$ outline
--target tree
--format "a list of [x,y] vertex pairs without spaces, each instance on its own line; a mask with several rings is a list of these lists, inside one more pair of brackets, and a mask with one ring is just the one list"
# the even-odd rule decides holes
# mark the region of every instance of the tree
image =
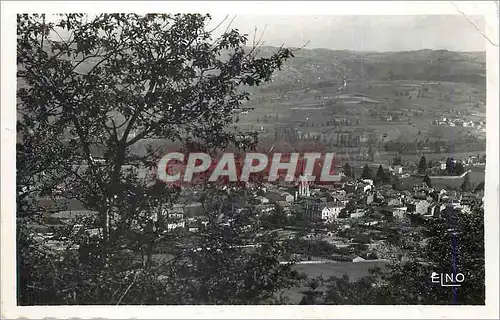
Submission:
[[[249,96],[245,88],[262,84],[293,55],[290,49],[280,49],[268,57],[258,57],[255,48],[246,49],[247,38],[236,30],[228,30],[215,39],[206,26],[211,16],[196,14],[103,14],[92,17],[81,14],[66,14],[48,20],[45,15],[18,15],[17,33],[18,89],[19,111],[17,165],[28,169],[18,171],[18,250],[20,266],[19,304],[163,304],[172,301],[198,303],[255,303],[266,299],[286,283],[287,271],[280,267],[277,258],[280,249],[272,239],[263,239],[261,249],[251,256],[230,244],[240,241],[238,234],[251,218],[235,217],[229,231],[214,222],[230,199],[226,197],[207,213],[212,223],[194,243],[201,248],[214,247],[182,259],[185,249],[172,248],[175,259],[159,265],[152,260],[153,253],[162,242],[170,244],[184,241],[164,227],[161,207],[176,200],[180,189],[139,176],[138,171],[153,169],[162,151],[147,141],[158,138],[173,141],[196,151],[214,152],[231,145],[243,149],[255,147],[256,135],[224,130],[233,124],[235,112]],[[63,245],[94,246],[93,258],[82,264],[72,249],[65,250],[53,257],[54,252],[41,250],[42,246],[31,237],[30,225],[35,221],[43,222],[44,216],[51,213],[32,199],[43,192],[55,204],[55,186],[61,186],[61,197],[78,202],[93,213],[87,221],[79,221],[84,227],[81,233],[73,236],[74,226],[63,227],[58,234]],[[253,275],[274,280],[255,285],[250,279]],[[98,236],[91,238],[88,230],[97,230]],[[213,263],[223,269],[205,268]],[[177,290],[184,286],[188,289],[179,294]],[[225,269],[216,262],[228,263]],[[137,256],[144,261],[137,266]],[[158,212],[158,222],[152,217]],[[211,278],[213,282],[199,282]]]
[[381,164],[378,168],[376,175],[375,180],[377,183],[383,183],[386,179],[386,175],[384,170]]
[[371,138],[368,142],[369,146],[368,144],[368,153],[370,161],[374,161],[375,152],[374,151],[372,146],[374,142]]
[[455,166],[453,174],[456,175],[461,175],[466,172],[466,170],[464,166],[461,162],[457,162]]
[[431,180],[428,175],[425,175],[423,179],[423,181],[426,185],[427,187],[431,188],[432,186]]
[[[397,256],[395,260],[390,260],[386,270],[377,269],[372,271],[371,275],[363,278],[356,282],[342,281],[342,287],[339,286],[339,279],[335,278],[325,282],[326,287],[330,288],[325,295],[325,303],[340,304],[409,304],[448,305],[452,304],[469,305],[484,305],[485,301],[484,209],[480,203],[475,203],[472,207],[472,213],[463,213],[459,211],[451,210],[450,214],[426,222],[421,235],[428,240],[426,246],[416,246],[410,253],[408,262],[401,262]],[[431,272],[444,273],[463,273],[469,285],[460,287],[443,287],[430,281]],[[360,280],[367,284],[360,288]],[[387,255],[382,253],[383,258]]]
[[485,183],[484,181],[483,181],[479,183],[474,190],[474,192],[477,192],[475,193],[479,192],[484,191]]
[[469,176],[470,175],[466,174],[463,181],[461,185],[461,191],[463,192],[467,192],[472,190],[472,187]]
[[363,171],[361,177],[363,179],[373,179],[373,173],[370,167],[366,164],[363,169]]
[[393,160],[393,165],[395,166],[400,165],[398,166],[402,165],[402,161],[401,156],[396,156]]
[[423,174],[427,172],[427,165],[425,156],[422,156],[419,162],[418,167],[418,173],[419,173]]
[[373,301],[377,298],[372,295],[372,287],[375,282],[371,277],[365,277],[354,281],[347,275],[340,277],[331,277],[324,281],[326,284],[326,288],[322,304],[337,305],[341,305],[350,304],[354,305],[367,304],[377,304]]
[[345,176],[350,178],[354,175],[350,166],[349,163],[346,163],[343,168],[344,170],[344,172]]
[[455,167],[454,160],[452,158],[448,157],[446,160],[446,170],[448,174],[449,175],[453,175],[455,171]]
[[391,180],[392,188],[396,190],[401,190],[402,188],[402,184],[397,175],[392,175]]
[[428,168],[431,169],[433,168],[434,164],[435,163],[431,160],[429,160],[427,164]]
[[288,219],[286,214],[279,205],[275,205],[275,210],[269,214],[261,216],[261,223],[264,228],[272,230],[273,229],[286,227],[288,224]]

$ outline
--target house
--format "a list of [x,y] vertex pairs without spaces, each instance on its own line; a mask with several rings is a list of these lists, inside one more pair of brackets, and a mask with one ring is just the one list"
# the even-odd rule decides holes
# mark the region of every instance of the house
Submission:
[[52,219],[53,218],[59,219],[62,223],[66,223],[71,224],[80,219],[95,216],[97,216],[98,212],[89,210],[70,210],[66,211],[60,211],[51,215]]
[[413,187],[413,191],[416,192],[425,191],[427,190],[427,186],[424,184],[415,184]]
[[470,205],[476,200],[476,196],[473,194],[466,193],[468,194],[463,194],[460,200],[460,205]]
[[271,191],[266,193],[266,198],[272,201],[277,202],[281,201],[292,202],[294,201],[294,196],[291,194],[287,192],[279,192]]
[[336,190],[332,192],[331,195],[334,196],[344,196],[344,198],[347,194],[348,193],[344,190]]
[[445,199],[447,203],[455,207],[460,206],[461,202],[461,197],[456,195],[452,195],[450,196],[449,196]]
[[362,179],[361,181],[365,184],[367,184],[373,186],[374,183],[372,179]]
[[441,209],[441,205],[437,203],[433,203],[428,207],[428,211],[427,215],[435,217],[439,216]]
[[447,195],[447,191],[445,189],[441,189],[438,194],[438,201],[440,201]]
[[185,222],[185,228],[187,228],[189,232],[198,232],[199,230],[199,226],[200,222],[194,218],[188,218]]
[[360,218],[364,216],[365,214],[365,210],[361,209],[356,209],[356,211],[350,214],[350,218]]
[[441,204],[439,207],[439,212],[441,213],[449,208],[453,208],[454,207],[450,205],[445,203],[446,204]]
[[195,217],[204,216],[205,214],[204,207],[203,209],[202,203],[198,202],[191,202],[193,203],[189,203],[184,206],[184,216],[187,217]]
[[375,220],[371,220],[369,221],[365,221],[361,224],[364,226],[369,227],[367,226],[372,226],[377,225],[381,223],[381,221]]
[[408,210],[410,212],[415,213],[421,215],[427,214],[430,203],[426,200],[413,200],[407,204]]
[[375,198],[374,194],[373,193],[369,193],[371,194],[367,195],[366,200],[366,204],[369,205],[374,202]]
[[346,183],[343,188],[346,193],[353,193],[357,190],[357,186],[353,183]]
[[330,256],[330,260],[332,260],[338,262],[358,262],[366,260],[358,256],[352,255],[339,255],[335,254]]
[[266,204],[269,203],[269,199],[265,197],[261,196],[257,196],[255,199],[260,203],[262,204]]
[[391,207],[399,207],[403,205],[402,201],[399,199],[390,199],[387,203],[388,206]]
[[430,205],[430,203],[426,200],[420,200],[422,201],[418,201],[416,205],[416,210],[414,211],[418,214],[422,215],[426,214]]
[[338,218],[339,215],[341,210],[345,208],[345,206],[340,202],[328,202],[324,204],[317,206],[311,206],[311,210],[309,210],[309,216],[314,219],[319,219],[323,220],[328,221]]
[[185,210],[185,205],[183,204],[174,204],[170,207],[164,208],[162,210],[162,215],[168,219],[171,220],[177,220],[182,219],[184,218]]
[[285,212],[289,212],[291,208],[290,205],[290,203],[286,201],[278,201],[276,202]]
[[335,195],[331,197],[332,201],[335,202],[340,202],[344,204],[346,206],[349,201],[349,200],[346,195],[342,195],[338,194],[340,195]]
[[185,228],[185,223],[184,221],[180,221],[180,222],[171,223],[167,223],[167,230],[170,231],[180,228]]
[[380,192],[376,192],[375,194],[374,201],[378,203],[382,203],[383,202],[385,198]]
[[255,208],[256,211],[261,214],[266,214],[271,212],[275,209],[273,205],[269,204],[258,204],[260,205],[256,205]]
[[401,219],[405,217],[407,213],[408,208],[406,207],[396,207],[392,209],[392,211],[393,217]]
[[468,205],[461,205],[459,209],[464,213],[471,213],[472,211],[470,206]]
[[357,186],[357,190],[359,190],[363,192],[364,193],[365,193],[372,190],[373,188],[374,187],[370,184],[362,183]]
[[329,202],[324,205],[315,213],[313,213],[313,217],[328,221],[338,218],[339,215],[342,209],[346,208],[345,207],[342,203],[338,202]]
[[403,172],[403,167],[399,165],[397,165],[393,167],[394,172],[393,170],[393,172],[397,175],[401,175]]
[[446,170],[446,161],[439,161],[436,163],[438,167],[442,170]]
[[366,260],[358,256],[356,257],[355,257],[350,261],[355,262],[359,262],[364,261]]

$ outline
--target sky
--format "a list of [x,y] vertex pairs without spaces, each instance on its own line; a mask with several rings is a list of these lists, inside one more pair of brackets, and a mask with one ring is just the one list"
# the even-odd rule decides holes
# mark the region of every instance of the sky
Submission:
[[[333,16],[291,15],[287,16],[269,15],[232,15],[222,24],[221,28],[225,28],[234,17],[230,26],[250,35],[250,45],[257,27],[257,38],[264,32],[262,38],[264,45],[279,46],[283,44],[289,47],[300,47],[307,43],[306,48],[323,48],[337,50],[376,51],[404,51],[426,49],[444,49],[454,51],[485,51],[485,38],[477,31],[471,21],[481,30],[484,30],[484,19],[479,16],[470,16],[466,18],[461,15],[422,15],[416,16],[402,15],[382,16],[368,15],[346,16]],[[213,16],[213,23],[218,24],[224,20],[224,16]]]

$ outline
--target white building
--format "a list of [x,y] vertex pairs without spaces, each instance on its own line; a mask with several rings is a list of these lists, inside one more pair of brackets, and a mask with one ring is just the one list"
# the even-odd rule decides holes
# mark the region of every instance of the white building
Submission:
[[420,201],[418,201],[415,205],[415,212],[418,214],[422,215],[427,214],[430,204],[428,201],[424,200]]
[[346,208],[345,207],[342,203],[336,202],[332,202],[324,205],[319,213],[322,220],[330,221],[331,220],[338,218],[339,215],[342,209]]
[[167,226],[167,230],[170,231],[174,230],[178,228],[184,228],[185,226],[185,222],[183,221],[179,222],[173,223],[168,223]]
[[366,260],[358,256],[354,258],[353,257],[352,262],[361,262]]
[[361,209],[357,209],[356,211],[350,214],[350,218],[360,218],[364,216],[365,214],[365,210]]
[[402,206],[402,201],[399,199],[390,199],[387,204],[390,207],[398,207]]
[[374,183],[372,179],[363,179],[362,182],[367,184],[369,185],[373,185]]
[[393,170],[393,172],[398,175],[401,175],[403,172],[403,167],[399,165],[397,165],[393,167],[394,172]]
[[372,190],[372,185],[367,185],[363,186],[363,192],[365,193]]
[[396,218],[397,218],[401,219],[405,217],[407,213],[407,207],[397,207],[399,208],[394,208],[393,212],[393,216]]
[[444,161],[440,161],[438,162],[440,166],[441,171],[442,170],[445,170],[446,168],[446,162]]
[[267,197],[260,196],[256,196],[258,197],[254,198],[262,204],[266,204],[269,203],[269,199],[265,198]]

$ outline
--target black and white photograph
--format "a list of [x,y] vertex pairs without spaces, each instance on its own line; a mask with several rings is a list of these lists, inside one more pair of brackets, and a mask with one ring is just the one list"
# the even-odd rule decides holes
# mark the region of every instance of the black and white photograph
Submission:
[[[13,59],[2,58],[2,293],[11,294],[10,302],[2,298],[2,318],[13,304],[18,318],[26,307],[48,307],[43,316],[57,317],[57,307],[81,307],[71,317],[86,318],[86,307],[106,306],[107,314],[91,313],[103,318],[113,317],[113,308],[167,307],[154,316],[165,318],[178,316],[169,307],[245,306],[302,310],[301,318],[316,318],[312,308],[341,307],[400,306],[398,318],[418,317],[419,313],[405,313],[403,306],[439,306],[433,317],[460,316],[459,307],[481,307],[476,317],[498,317],[498,299],[498,17],[492,21],[471,2],[442,2],[445,12],[358,12],[354,9],[335,13],[335,2],[313,2],[317,13],[288,13],[285,1],[268,5],[284,12],[234,11],[220,2],[216,11],[207,3],[178,10],[168,2],[157,2],[153,9],[139,3],[100,7],[100,2],[87,2],[87,7],[36,5],[9,8],[10,24],[2,24],[2,56],[8,50]],[[332,308],[321,317],[349,316]],[[498,1],[485,2],[481,5],[498,13]],[[5,49],[4,34],[9,33],[15,47]],[[363,317],[385,317],[383,312]],[[238,314],[250,319],[257,314]]]

